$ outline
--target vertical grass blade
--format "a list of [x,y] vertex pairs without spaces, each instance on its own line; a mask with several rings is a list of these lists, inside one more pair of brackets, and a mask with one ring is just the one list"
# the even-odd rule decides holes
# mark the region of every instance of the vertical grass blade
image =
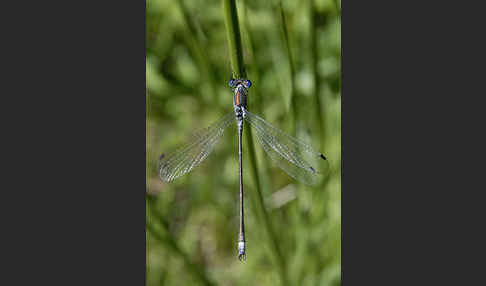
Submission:
[[223,4],[223,10],[224,14],[227,36],[229,50],[233,76],[235,78],[242,78],[246,75],[244,70],[243,61],[243,55],[241,42],[241,38],[239,26],[237,13],[235,0],[222,0]]
[[324,117],[324,113],[322,111],[322,106],[321,99],[319,95],[319,82],[320,76],[318,70],[318,63],[319,59],[317,37],[317,17],[315,0],[310,0],[310,27],[311,49],[312,72],[313,74],[313,96],[315,100],[315,104],[317,121],[319,130],[320,138],[320,149],[324,148],[325,132],[325,126],[323,121]]
[[256,192],[254,191],[250,192],[251,201],[254,207],[254,211],[260,221],[260,223],[265,229],[268,236],[269,245],[271,250],[281,279],[282,285],[289,285],[285,258],[279,246],[276,235],[264,204],[264,201],[261,189],[261,182],[259,178],[258,170],[256,162],[256,157],[251,129],[247,128],[248,131],[246,136],[251,166],[252,175],[255,180]]
[[[247,0],[243,0],[243,12],[242,10],[243,17],[242,22],[243,32],[246,33],[246,46],[249,51],[249,60],[252,67],[253,71],[254,78],[250,79],[255,83],[259,83],[261,78],[259,70],[257,65],[257,61],[255,55],[254,42],[254,38],[249,25],[248,16],[248,9]],[[252,92],[252,99],[255,99],[256,104],[251,107],[260,113],[262,111],[263,99],[259,94],[258,89],[254,89]]]
[[189,43],[189,47],[195,55],[196,59],[197,59],[202,76],[204,77],[209,84],[211,94],[213,95],[213,99],[216,105],[220,104],[218,98],[216,91],[215,82],[213,76],[214,72],[212,67],[209,61],[209,58],[205,48],[199,36],[199,32],[197,28],[197,24],[195,22],[194,17],[191,16],[189,10],[183,0],[176,1],[183,16],[184,21],[189,31],[190,32],[184,35],[187,36]]
[[278,7],[281,31],[283,38],[288,59],[290,73],[291,85],[291,111],[292,109],[294,119],[293,124],[293,130],[292,132],[295,137],[296,133],[297,127],[298,118],[299,118],[297,101],[296,88],[295,90],[296,84],[296,72],[293,58],[290,44],[289,40],[289,36],[287,26],[286,19],[283,7],[282,0],[280,0]]
[[[250,128],[246,128],[247,140],[252,174],[255,181],[256,191],[250,191],[250,198],[252,202],[254,212],[258,222],[266,231],[268,237],[268,241],[282,284],[287,286],[288,282],[286,271],[285,260],[281,251],[272,227],[271,221],[265,208],[261,188],[261,183],[259,177],[251,130]],[[239,25],[235,0],[222,0],[225,23],[233,77],[238,78],[246,77],[243,61],[243,55]]]
[[[251,29],[248,18],[248,0],[243,0],[243,17],[242,21],[243,33],[246,34],[246,41],[244,41],[249,52],[249,58],[250,64],[252,68],[252,75],[255,76],[251,78],[252,82],[257,83],[257,84],[261,82],[261,77],[257,61],[255,54],[255,49],[254,42],[255,44],[254,36]],[[249,105],[251,102],[255,103],[249,106],[258,113],[261,114],[263,110],[264,103],[263,98],[260,93],[258,87],[253,89],[251,98],[248,99]],[[270,177],[267,171],[268,167],[268,158],[264,157],[260,162],[263,170],[263,173],[261,169],[260,172],[263,184],[260,186],[268,187],[270,181]]]

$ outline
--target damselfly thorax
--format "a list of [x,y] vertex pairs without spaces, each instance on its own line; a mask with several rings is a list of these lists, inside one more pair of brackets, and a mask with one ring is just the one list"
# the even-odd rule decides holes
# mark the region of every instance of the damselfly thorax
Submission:
[[234,109],[239,128],[241,127],[243,119],[245,108],[246,110],[247,101],[248,89],[251,85],[251,82],[249,80],[233,79],[230,82],[230,87],[233,88],[234,94],[233,99]]
[[234,91],[234,104],[235,106],[244,107],[246,108],[247,98],[247,89],[241,84],[237,86]]

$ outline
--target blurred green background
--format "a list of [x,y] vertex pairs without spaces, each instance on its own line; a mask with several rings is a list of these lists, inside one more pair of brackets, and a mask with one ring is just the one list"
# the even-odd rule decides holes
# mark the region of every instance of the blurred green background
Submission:
[[147,285],[341,285],[341,24],[339,2],[331,0],[301,1],[274,1],[238,0],[237,5],[245,66],[248,77],[253,84],[249,91],[248,108],[277,127],[306,141],[326,155],[330,164],[330,171],[315,188],[299,184],[273,164],[254,137],[259,180],[269,224],[265,224],[256,209],[254,198],[257,190],[248,155],[247,124],[243,137],[245,201],[245,221],[247,245],[247,260],[242,263],[237,258],[238,220],[239,211],[237,134],[235,125],[229,128],[211,155],[190,173],[167,185],[158,178],[158,159],[160,154],[172,151],[183,145],[194,131],[204,128],[233,110],[232,94],[228,86],[231,68],[221,0],[200,1],[178,0],[148,0],[146,4],[147,166],[147,248]]

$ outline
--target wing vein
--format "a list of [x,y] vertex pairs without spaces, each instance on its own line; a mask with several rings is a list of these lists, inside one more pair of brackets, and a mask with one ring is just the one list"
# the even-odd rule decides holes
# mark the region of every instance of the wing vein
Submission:
[[229,113],[207,128],[200,131],[196,132],[188,143],[174,152],[162,157],[160,164],[160,176],[162,180],[169,182],[189,172],[207,158],[214,148],[220,138],[224,133],[225,129],[235,122],[234,115],[233,113]]

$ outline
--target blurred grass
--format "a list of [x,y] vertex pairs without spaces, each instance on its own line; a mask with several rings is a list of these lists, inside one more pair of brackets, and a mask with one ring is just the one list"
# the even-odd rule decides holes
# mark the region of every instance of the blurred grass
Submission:
[[[335,1],[283,1],[279,12],[279,1],[238,0],[239,25],[241,30],[242,57],[248,77],[254,85],[250,88],[249,108],[276,126],[290,133],[296,123],[297,135],[323,152],[330,162],[330,174],[319,187],[309,188],[298,184],[268,161],[261,147],[248,136],[248,125],[244,131],[245,202],[245,221],[248,257],[245,263],[238,262],[236,245],[238,232],[238,164],[236,128],[230,128],[210,157],[189,174],[167,185],[158,179],[157,162],[159,154],[173,150],[185,142],[194,129],[201,129],[233,110],[231,93],[227,84],[232,72],[230,55],[221,0],[201,1],[176,0],[148,0],[147,5],[146,46],[147,102],[147,285],[282,285],[281,274],[273,257],[263,217],[259,215],[256,191],[259,187],[271,228],[277,238],[276,242],[285,260],[284,269],[291,285],[341,285],[341,243],[341,67],[340,16]],[[285,25],[288,35],[288,46],[282,34],[281,12],[285,17]],[[295,107],[300,111],[298,121],[294,121]],[[294,73],[289,66],[289,52],[292,56]],[[255,158],[249,157],[254,145]]]

